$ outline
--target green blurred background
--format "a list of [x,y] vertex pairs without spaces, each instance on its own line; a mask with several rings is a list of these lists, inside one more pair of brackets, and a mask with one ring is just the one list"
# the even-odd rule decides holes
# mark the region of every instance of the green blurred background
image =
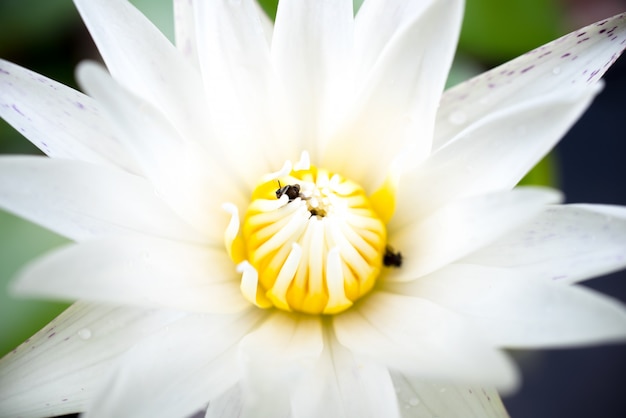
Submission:
[[[466,13],[457,56],[449,81],[452,85],[525,52],[583,25],[626,10],[623,0],[467,0]],[[77,63],[85,59],[98,59],[98,55],[73,5],[71,0],[0,0],[0,57],[22,65],[75,88],[73,72]],[[65,308],[66,304],[43,301],[16,299],[8,296],[7,287],[12,276],[30,260],[50,249],[68,242],[63,238],[0,210],[0,355],[8,352],[44,325]],[[172,40],[173,34],[171,0],[130,0],[139,8]],[[36,148],[0,119],[0,153],[10,154],[39,153]],[[559,186],[557,163],[553,157],[539,165],[524,182],[532,184],[551,184]],[[276,0],[261,0],[262,5],[271,17],[275,14]],[[362,1],[355,0],[355,10]]]

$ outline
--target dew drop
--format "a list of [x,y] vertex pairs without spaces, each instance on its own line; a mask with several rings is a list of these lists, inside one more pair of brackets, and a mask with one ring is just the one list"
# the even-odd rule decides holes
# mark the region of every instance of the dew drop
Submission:
[[552,69],[552,74],[557,75],[561,73],[561,69],[560,67],[556,67]]
[[409,404],[412,406],[417,406],[420,402],[418,398],[414,397],[409,400]]
[[466,122],[467,118],[466,114],[464,112],[460,111],[456,111],[452,113],[451,113],[449,117],[449,121],[453,124],[458,125],[460,125]]
[[92,333],[90,329],[86,328],[84,328],[79,331],[78,330],[78,335],[81,339],[86,340],[87,340],[90,338],[91,338]]

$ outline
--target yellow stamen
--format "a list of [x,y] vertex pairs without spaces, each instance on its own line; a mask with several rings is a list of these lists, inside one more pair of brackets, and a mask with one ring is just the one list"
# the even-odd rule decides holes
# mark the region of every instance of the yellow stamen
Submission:
[[[251,201],[243,218],[241,232],[237,227],[239,215],[234,205],[224,207],[233,216],[224,237],[230,255],[238,264],[242,276],[241,289],[245,297],[256,305],[264,308],[273,306],[279,309],[314,314],[336,314],[349,308],[354,302],[372,289],[381,269],[386,243],[386,228],[379,215],[380,209],[374,207],[359,185],[338,175],[310,165],[306,158],[293,166],[289,163],[279,172],[265,176],[261,184],[253,191]],[[378,193],[376,205],[383,208],[385,195]]]

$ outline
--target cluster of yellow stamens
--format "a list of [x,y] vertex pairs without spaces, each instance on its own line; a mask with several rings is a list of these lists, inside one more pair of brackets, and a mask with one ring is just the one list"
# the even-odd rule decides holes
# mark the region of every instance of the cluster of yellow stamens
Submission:
[[373,208],[363,189],[357,184],[336,174],[308,165],[271,176],[255,188],[236,240],[233,233],[227,243],[232,255],[235,247],[243,260],[238,266],[243,274],[241,286],[243,294],[256,305],[312,314],[333,314],[343,311],[372,289],[381,269],[386,241],[386,226]]

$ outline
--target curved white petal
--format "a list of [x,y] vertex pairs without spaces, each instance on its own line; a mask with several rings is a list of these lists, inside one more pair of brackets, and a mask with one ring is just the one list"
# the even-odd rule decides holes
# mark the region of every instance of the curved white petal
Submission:
[[175,43],[178,50],[187,59],[197,68],[199,68],[196,28],[194,15],[193,4],[192,0],[173,0],[174,19],[175,39]]
[[88,403],[95,395],[101,380],[105,378],[114,358],[138,341],[164,327],[181,317],[181,313],[167,310],[149,310],[79,302],[72,306],[31,338],[0,360],[0,410],[4,416],[36,417],[61,415],[85,410]]
[[68,299],[79,299],[151,307],[165,307],[197,312],[222,313],[236,312],[246,309],[249,305],[240,292],[238,276],[232,262],[224,250],[153,238],[123,236],[90,241],[61,248],[35,261],[18,274],[12,288],[20,294]]
[[114,78],[131,91],[150,103],[165,115],[180,134],[187,138],[202,141],[207,135],[204,99],[201,90],[202,81],[199,73],[193,66],[190,61],[185,59],[158,29],[128,1],[120,0],[75,0],[76,5],[108,68]]
[[229,162],[215,154],[209,154],[203,147],[180,136],[156,109],[131,94],[116,82],[100,67],[94,64],[84,64],[79,67],[78,76],[88,92],[99,100],[108,113],[111,121],[120,132],[120,138],[133,154],[158,193],[170,206],[180,216],[214,241],[221,240],[228,220],[222,209],[222,203],[229,202],[235,204],[241,208],[246,200],[242,195],[243,191],[226,167]]
[[257,0],[255,0],[253,3],[255,9],[258,16],[268,45],[271,45],[273,37],[274,23],[272,19],[270,18]]
[[395,370],[402,370],[404,374],[422,379],[496,385],[501,390],[512,390],[518,383],[518,377],[514,366],[504,354],[491,346],[476,330],[471,323],[460,316],[425,299],[390,294],[381,291],[372,294],[348,311],[333,318],[333,324],[339,342],[354,353],[368,357]]
[[596,85],[585,89],[535,98],[493,113],[470,126],[433,154],[422,164],[403,174],[400,179],[399,192],[403,197],[397,201],[397,209],[389,226],[392,230],[399,225],[423,217],[454,199],[510,189],[554,146],[588,106],[598,90]]
[[[362,82],[356,85],[357,96],[337,133],[333,135],[325,148],[323,159],[324,166],[357,181],[370,193],[380,186],[388,174],[392,163],[403,153],[402,158],[413,164],[420,162],[426,158],[430,151],[436,111],[456,46],[462,16],[463,4],[457,0],[435,1],[424,10],[418,9],[394,34],[381,52],[378,60]],[[370,22],[369,32],[378,33],[377,23]],[[390,5],[384,16],[399,12]],[[405,7],[410,8],[415,2],[406,2]]]
[[114,365],[114,369],[107,381],[101,386],[98,396],[90,403],[86,417],[169,417],[176,418],[188,416],[205,407],[211,398],[218,396],[236,383],[240,375],[237,359],[236,344],[255,324],[265,314],[259,310],[254,309],[245,314],[226,316],[191,315],[144,339],[122,356]]
[[90,238],[120,234],[143,234],[164,237],[193,242],[207,242],[207,238],[194,231],[190,226],[179,219],[155,194],[151,185],[142,178],[119,170],[82,162],[29,156],[0,157],[0,206],[73,240],[82,241]]
[[573,283],[618,270],[626,267],[626,208],[615,206],[587,205],[565,205],[547,208],[531,222],[508,234],[487,247],[481,249],[465,258],[462,262],[489,266],[511,268],[528,277],[567,283]]
[[285,117],[280,113],[281,104],[275,101],[275,83],[269,49],[255,0],[243,0],[239,2],[211,1],[196,2],[196,25],[198,29],[200,62],[215,141],[211,148],[218,147],[229,161],[234,161],[233,167],[251,192],[262,175],[274,171],[284,163],[286,159],[297,157],[299,150],[294,147],[298,143],[291,138],[279,142],[274,128],[280,121],[275,119]]
[[432,6],[435,1],[431,0],[368,0],[363,3],[355,16],[354,37],[354,65],[356,72],[355,77],[362,82],[380,58],[382,52],[395,35],[421,16],[428,7]]
[[626,307],[616,300],[579,286],[565,286],[528,277],[512,269],[499,269],[472,265],[454,264],[410,283],[387,284],[387,289],[406,295],[410,295],[431,300],[462,315],[497,346],[511,348],[548,347],[559,347],[619,341],[626,341]]
[[583,87],[587,84],[594,84],[617,58],[626,44],[626,20],[622,14],[578,30],[478,76],[449,90],[444,93],[437,116],[434,144],[434,149],[438,149],[454,137],[467,126],[498,109],[503,109],[520,102],[552,92],[562,92]]
[[299,316],[276,311],[255,331],[247,335],[240,344],[240,359],[243,372],[241,383],[244,403],[241,417],[280,417],[289,415],[290,407],[290,399],[289,392],[299,385],[301,380],[305,379],[312,370],[323,349],[322,331],[320,318],[305,315]]
[[282,123],[289,126],[293,141],[298,145],[298,149],[308,151],[313,161],[319,161],[319,140],[327,128],[327,119],[332,116],[331,108],[344,79],[349,61],[353,32],[353,8],[351,0],[317,0],[313,2],[305,2],[298,0],[282,0],[278,6],[271,51],[276,73],[288,101],[287,114],[281,114]]
[[488,388],[460,386],[450,383],[433,383],[420,380],[405,375],[400,371],[390,373],[400,401],[401,410],[403,418],[435,418],[439,417],[452,418],[510,418],[496,390]]
[[503,192],[463,199],[455,202],[419,221],[389,232],[388,243],[397,251],[402,252],[403,260],[401,268],[389,268],[383,273],[385,281],[409,281],[436,270],[489,244],[528,221],[540,213],[547,204],[558,203],[561,197],[559,193],[550,189],[530,187],[521,187],[508,192]]
[[300,383],[292,397],[293,418],[313,418],[324,417],[347,418],[357,417],[362,418],[399,417],[398,404],[396,393],[387,368],[370,360],[356,356],[340,344],[330,329],[326,334],[324,350],[311,376]]
[[243,394],[240,384],[236,384],[219,396],[211,399],[207,408],[204,418],[241,417],[243,406]]
[[0,59],[0,116],[50,157],[79,160],[106,165],[112,165],[124,168],[131,172],[139,170],[130,156],[120,145],[103,115],[99,104],[88,96],[66,86],[14,64]]

